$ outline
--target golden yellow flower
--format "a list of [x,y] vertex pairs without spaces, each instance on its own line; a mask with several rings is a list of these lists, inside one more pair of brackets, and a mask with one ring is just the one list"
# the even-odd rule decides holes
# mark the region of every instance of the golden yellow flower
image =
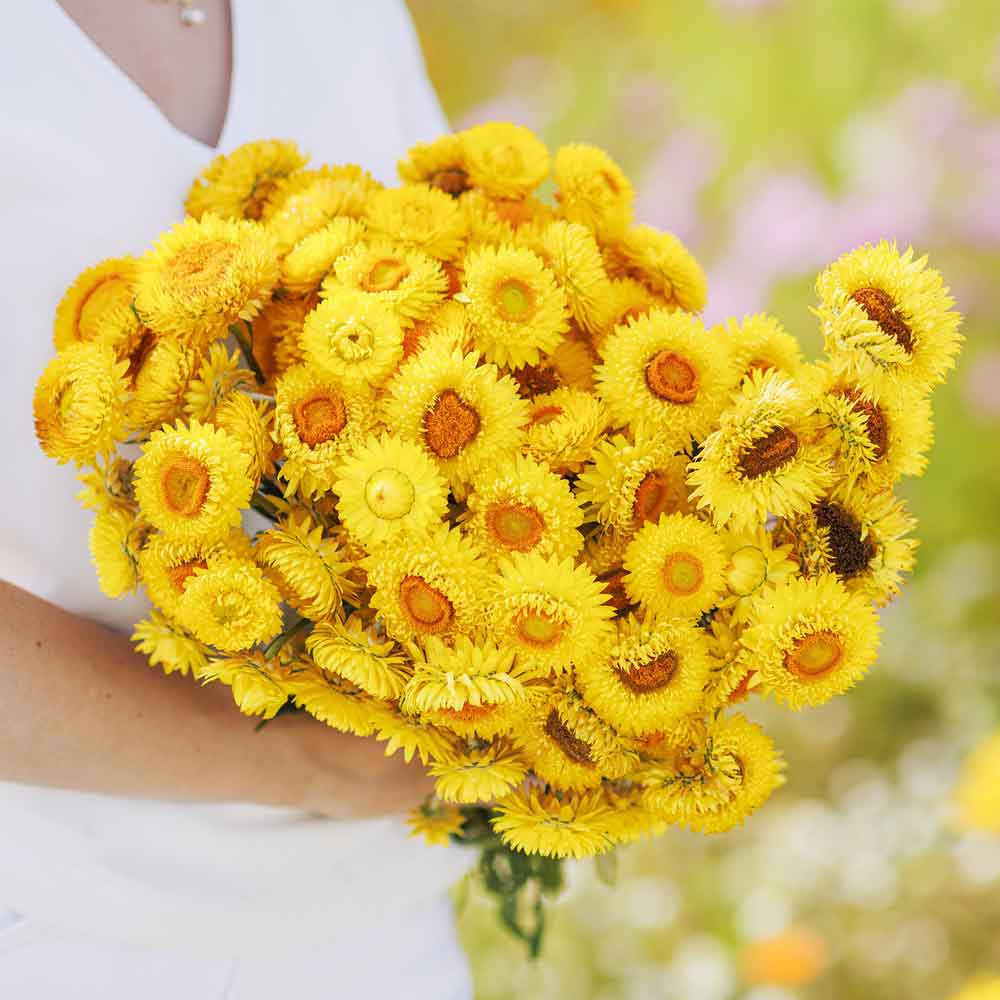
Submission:
[[454,197],[467,190],[471,184],[465,166],[465,156],[462,135],[446,135],[428,143],[416,143],[408,150],[406,158],[399,161],[397,167],[399,177],[405,183],[424,183]]
[[460,351],[433,344],[426,347],[404,366],[388,386],[388,396],[385,402],[385,420],[403,439],[419,444],[438,465],[442,473],[453,484],[467,482],[476,471],[489,461],[501,461],[514,454],[522,442],[524,434],[521,428],[527,421],[527,404],[520,398],[512,380],[500,376],[493,364],[478,364],[477,354],[462,355]]
[[994,733],[977,747],[963,762],[953,794],[953,803],[957,825],[964,830],[975,830],[993,834],[1000,833],[1000,734]]
[[274,297],[255,319],[252,325],[252,343],[254,356],[271,386],[276,376],[283,374],[290,368],[302,362],[301,335],[306,317],[318,303],[318,292],[301,296],[282,295]]
[[425,766],[431,759],[441,759],[451,753],[452,738],[446,731],[403,712],[397,707],[385,708],[378,718],[375,733],[377,739],[386,742],[386,756],[391,755],[399,751],[403,752],[404,760],[408,762],[416,755]]
[[153,609],[148,618],[137,623],[131,638],[137,652],[146,657],[152,666],[160,666],[166,675],[177,672],[185,676],[192,673],[196,674],[207,666],[209,649],[170,622],[166,616]]
[[588,520],[595,520],[606,528],[622,532],[631,532],[647,522],[657,522],[662,514],[689,513],[694,509],[689,500],[686,479],[687,457],[676,453],[659,438],[649,439],[639,432],[632,443],[621,434],[598,442],[578,480],[576,494],[579,502],[583,504]]
[[504,246],[499,248],[485,247],[466,256],[463,293],[468,299],[468,313],[476,346],[489,361],[512,368],[538,363],[541,354],[552,351],[559,343],[568,327],[565,296],[539,257],[530,251]]
[[171,338],[149,338],[135,354],[130,369],[132,393],[126,407],[126,421],[129,426],[143,432],[157,429],[183,416],[186,410],[185,401],[187,391],[199,362],[198,351]]
[[226,335],[231,325],[252,319],[267,302],[278,278],[278,263],[273,244],[264,229],[255,222],[222,220],[210,214],[199,220],[189,218],[162,234],[155,247],[139,261],[136,278],[136,307],[146,323],[161,334],[173,335],[197,346]]
[[366,627],[361,617],[357,614],[349,616],[345,622],[334,620],[322,622],[315,626],[306,639],[306,648],[323,670],[343,677],[373,697],[384,700],[398,700],[413,674],[412,664],[398,649],[395,642],[378,633],[374,627]]
[[532,399],[526,422],[525,453],[537,462],[548,466],[552,471],[561,475],[580,471],[599,439],[606,431],[610,422],[608,411],[599,399],[591,393],[571,387],[564,387]]
[[692,440],[699,441],[708,433],[726,404],[734,379],[726,338],[716,329],[706,330],[699,319],[686,313],[657,310],[631,321],[604,340],[601,348],[604,362],[596,371],[598,391],[618,423],[642,427],[650,437],[657,436],[676,448],[688,448]]
[[878,615],[868,600],[860,594],[849,592],[835,575],[827,574],[810,579],[792,578],[770,593],[741,637],[744,662],[758,672],[765,689],[779,701],[794,709],[822,703],[854,686],[875,660],[879,642]]
[[419,183],[399,188],[381,190],[371,197],[366,208],[366,220],[373,235],[422,252],[431,257],[443,261],[450,261],[458,257],[463,247],[467,230],[465,216],[456,203],[442,191]]
[[281,595],[276,587],[265,578],[263,572],[251,560],[229,557],[210,561],[206,568],[197,568],[187,582],[177,605],[178,620],[183,627],[203,642],[226,652],[245,650],[274,638],[282,627]]
[[421,251],[405,248],[386,239],[360,243],[339,257],[334,268],[336,283],[330,278],[324,285],[324,294],[335,295],[338,285],[357,290],[372,300],[390,308],[403,327],[412,326],[414,322],[428,318],[441,303],[449,290],[449,281],[439,262]]
[[108,597],[118,599],[135,590],[138,583],[138,556],[149,530],[148,525],[128,511],[116,507],[97,513],[89,535],[89,543],[91,558],[96,570],[101,591]]
[[253,486],[246,472],[248,459],[236,439],[225,431],[192,421],[189,426],[180,421],[173,427],[153,432],[134,466],[135,496],[144,515],[154,527],[180,542],[209,542],[224,539],[231,527],[240,525],[240,510],[249,506]]
[[385,703],[373,698],[363,690],[341,676],[322,671],[313,664],[300,657],[296,662],[296,669],[285,686],[297,706],[306,711],[319,721],[335,729],[362,737],[372,736],[386,713]]
[[924,393],[943,380],[954,363],[963,339],[958,330],[962,317],[950,308],[955,304],[937,271],[927,267],[927,258],[914,259],[912,247],[900,254],[895,244],[883,241],[875,245],[868,244],[842,256],[816,279],[826,349],[865,385],[877,392],[892,393],[900,383]]
[[707,286],[704,272],[689,250],[674,235],[646,226],[633,226],[619,239],[605,246],[605,266],[611,278],[631,278],[639,281],[659,296],[668,307],[694,313],[699,312],[704,308],[707,298]]
[[331,273],[338,258],[350,251],[363,240],[366,228],[364,222],[345,216],[336,218],[330,223],[306,236],[295,245],[281,261],[280,285],[293,294],[301,295],[318,289],[324,279]]
[[528,769],[522,757],[506,741],[496,740],[482,747],[466,748],[437,761],[430,766],[429,773],[436,778],[435,796],[443,802],[470,804],[480,802],[488,802],[509,795],[523,782]]
[[186,383],[184,391],[184,412],[187,417],[206,422],[211,421],[218,406],[233,393],[245,391],[255,391],[257,387],[252,372],[240,366],[240,357],[235,351],[231,354],[224,343],[217,342],[210,345],[209,349],[201,358],[195,375]]
[[307,159],[293,142],[285,140],[262,140],[243,144],[229,153],[216,156],[194,181],[185,201],[185,209],[189,215],[200,218],[207,212],[222,218],[260,220],[265,204],[274,193],[278,182],[304,166]]
[[587,343],[572,336],[566,336],[549,355],[544,355],[536,365],[526,365],[509,373],[518,386],[521,395],[527,399],[533,399],[565,387],[580,389],[589,393],[593,390],[595,357]]
[[355,587],[347,576],[352,566],[342,548],[332,539],[324,536],[323,526],[313,521],[306,512],[298,515],[292,513],[278,525],[258,535],[254,549],[255,558],[287,602],[303,616],[314,621],[322,621],[340,612],[344,597],[355,597]]
[[646,315],[656,308],[663,308],[663,304],[648,287],[636,280],[629,278],[618,278],[610,281],[606,302],[603,307],[603,325],[600,330],[594,331],[594,341],[598,349],[602,348],[606,337],[616,332],[616,327],[627,325],[630,320],[634,320]]
[[740,824],[766,800],[783,782],[783,763],[772,742],[760,728],[740,715],[718,720],[709,727],[704,742],[680,748],[653,767],[643,777],[645,806],[669,821],[703,833],[723,832]]
[[113,455],[105,458],[97,457],[89,471],[78,472],[77,477],[84,487],[77,495],[76,499],[84,509],[100,512],[116,509],[135,513],[137,506],[132,488],[132,463],[121,456]]
[[706,438],[687,478],[700,508],[708,508],[716,524],[739,531],[763,524],[769,513],[783,517],[807,510],[836,479],[831,465],[832,447],[822,434],[822,426],[812,404],[798,387],[779,373],[755,371],[745,378],[729,407],[720,416],[717,429]]
[[431,635],[446,636],[469,632],[482,623],[486,580],[485,565],[480,552],[457,531],[442,528],[411,538],[408,545],[397,547],[386,547],[365,559],[362,564],[375,591],[369,604],[381,614],[388,634],[400,641],[420,638]]
[[149,538],[138,555],[141,580],[152,603],[162,610],[169,619],[176,619],[180,597],[196,569],[207,567],[209,559],[222,555],[250,556],[250,542],[240,529],[234,529],[225,542],[180,542],[161,534],[156,534]]
[[204,683],[219,681],[230,688],[234,701],[243,714],[251,716],[261,716],[266,719],[273,718],[286,703],[290,697],[289,683],[297,668],[292,664],[267,659],[258,650],[229,657],[211,659],[204,665],[194,670],[195,676]]
[[35,433],[42,450],[61,464],[73,459],[78,465],[93,462],[97,456],[109,454],[125,436],[126,363],[117,361],[113,348],[99,343],[85,343],[71,346],[50,360],[36,386],[33,403]]
[[588,706],[622,734],[638,736],[651,731],[667,729],[678,719],[695,711],[700,704],[710,665],[707,641],[702,630],[689,623],[660,621],[642,623],[630,616],[619,620],[617,639],[606,658],[585,660],[576,666],[576,684]]
[[447,486],[434,463],[419,445],[385,433],[380,437],[370,436],[362,446],[356,447],[341,467],[333,488],[338,497],[337,508],[344,525],[365,546],[373,547],[389,542],[399,542],[405,535],[419,536],[432,526],[441,522],[447,512]]
[[618,616],[638,609],[638,605],[631,600],[624,586],[625,570],[623,566],[624,553],[635,534],[612,531],[597,531],[586,541],[583,553],[583,560],[602,586],[606,601]]
[[596,232],[609,236],[621,236],[632,221],[633,188],[624,173],[604,150],[587,144],[571,144],[559,148],[554,162],[553,171],[558,188],[557,200],[564,215],[569,221],[581,223]]
[[544,556],[574,557],[583,545],[583,537],[578,529],[582,521],[582,513],[567,482],[544,467],[523,456],[515,456],[513,462],[487,466],[473,477],[467,502],[469,511],[464,530],[494,559],[515,552],[535,551]]
[[665,821],[647,809],[642,803],[642,792],[641,787],[626,779],[620,782],[606,782],[602,790],[603,799],[610,812],[603,822],[608,835],[616,844],[628,844],[649,836],[661,835],[668,826]]
[[506,845],[527,854],[561,858],[584,858],[607,852],[614,844],[607,827],[612,820],[612,813],[599,792],[576,795],[543,794],[533,789],[515,792],[501,799],[495,806],[495,816],[490,822]]
[[902,502],[887,490],[875,492],[841,486],[823,497],[806,512],[782,521],[777,532],[781,541],[790,544],[804,577],[830,572],[837,575],[850,591],[859,593],[880,606],[886,605],[901,587],[903,575],[911,571],[914,565],[917,541],[910,536],[916,526],[915,519],[908,514]]
[[655,615],[667,618],[695,618],[715,605],[725,590],[725,572],[728,560],[723,538],[711,525],[691,515],[673,514],[661,516],[658,522],[645,524],[636,534],[625,551],[624,566],[627,572],[623,583],[630,598]]
[[459,807],[435,803],[431,805],[425,804],[411,811],[408,817],[411,837],[422,836],[427,846],[447,846],[451,841],[452,836],[459,836],[466,821]]
[[301,337],[302,349],[307,362],[351,391],[360,391],[377,386],[393,372],[402,356],[403,333],[400,323],[392,308],[362,291],[342,286],[326,284],[326,297],[306,318]]
[[461,134],[468,176],[473,185],[484,190],[490,196],[511,199],[522,198],[536,188],[547,177],[549,166],[549,155],[545,146],[529,129],[509,123],[492,122],[471,128]]
[[727,532],[724,536],[729,560],[726,572],[726,580],[729,592],[720,603],[720,607],[731,612],[733,622],[740,627],[753,615],[758,602],[766,598],[771,590],[799,572],[799,565],[794,557],[792,544],[761,527],[741,533]]
[[286,482],[286,496],[299,489],[305,497],[312,497],[328,491],[337,477],[341,463],[367,436],[375,424],[374,404],[365,392],[350,392],[339,382],[303,365],[288,369],[277,381],[274,435],[284,452],[285,460],[279,474]]
[[275,470],[275,464],[272,456],[274,444],[270,429],[273,416],[273,409],[270,403],[265,401],[256,401],[249,396],[241,393],[235,393],[223,401],[216,409],[213,422],[215,426],[225,430],[236,439],[248,457],[247,474],[256,488],[264,477],[273,477]]
[[514,553],[499,564],[500,576],[493,581],[489,607],[489,626],[500,644],[517,652],[519,665],[541,675],[564,671],[586,659],[604,657],[613,639],[614,631],[609,621],[615,612],[607,603],[603,588],[586,566],[573,564],[572,560],[532,553]]
[[136,263],[132,257],[110,258],[82,272],[65,292],[56,309],[54,324],[54,344],[58,352],[76,343],[99,340],[115,348],[128,341],[138,325],[138,319],[132,309]]
[[730,353],[739,379],[754,370],[768,371],[775,370],[789,377],[795,375],[803,361],[797,339],[785,330],[779,320],[764,313],[745,316],[741,323],[732,318],[726,325]]

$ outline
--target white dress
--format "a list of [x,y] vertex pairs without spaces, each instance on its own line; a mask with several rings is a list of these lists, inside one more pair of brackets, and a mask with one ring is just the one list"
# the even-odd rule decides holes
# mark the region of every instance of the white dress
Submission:
[[[28,1000],[56,997],[159,1000],[405,996],[449,1000],[472,996],[466,967],[455,936],[446,890],[472,860],[463,849],[432,849],[409,837],[401,818],[348,823],[320,820],[292,811],[242,805],[166,804],[0,783],[0,996]],[[0,40],[0,187],[4,204],[0,265],[3,288],[3,487],[0,493],[0,576],[84,616],[127,630],[143,613],[139,600],[114,603],[100,595],[87,552],[88,515],[76,507],[74,471],[43,457],[34,440],[30,407],[34,383],[52,352],[51,315],[62,292],[80,271],[103,257],[142,252],[161,231],[180,219],[185,188],[215,152],[177,130],[52,0],[34,0],[13,12]],[[221,151],[262,136],[295,138],[319,162],[359,162],[390,183],[397,157],[414,141],[432,138],[446,128],[401,0],[281,2],[233,0],[233,80]]]

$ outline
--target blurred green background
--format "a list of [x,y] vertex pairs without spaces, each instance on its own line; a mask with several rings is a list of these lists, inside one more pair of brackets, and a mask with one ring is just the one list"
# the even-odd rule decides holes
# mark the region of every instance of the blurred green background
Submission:
[[810,310],[815,272],[847,249],[880,236],[911,244],[943,271],[965,317],[966,349],[949,383],[935,394],[937,434],[929,473],[903,489],[922,526],[919,568],[905,594],[886,611],[883,655],[867,681],[851,695],[798,715],[755,709],[788,757],[790,782],[739,832],[713,839],[677,832],[620,853],[617,886],[610,890],[588,864],[572,867],[568,888],[554,909],[543,961],[531,965],[474,889],[465,895],[461,921],[481,1000],[565,998],[603,1000],[932,1000],[949,997],[974,975],[1000,974],[1000,836],[961,830],[950,798],[963,758],[997,726],[1000,713],[1000,330],[1000,6],[996,0],[517,0],[409,1],[433,81],[455,128],[495,118],[533,127],[552,146],[575,139],[605,146],[636,182],[638,220],[673,231],[693,247],[709,273],[709,320],[766,309],[777,315],[814,356],[821,340]]

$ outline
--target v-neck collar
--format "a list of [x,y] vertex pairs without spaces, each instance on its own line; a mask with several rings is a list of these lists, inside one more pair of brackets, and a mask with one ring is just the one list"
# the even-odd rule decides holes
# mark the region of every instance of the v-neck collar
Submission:
[[229,137],[235,128],[236,112],[240,92],[239,85],[242,66],[242,38],[238,0],[229,0],[230,40],[230,74],[228,98],[221,130],[215,145],[211,145],[181,129],[170,120],[159,106],[72,17],[56,0],[47,0],[55,10],[57,19],[80,39],[102,67],[106,75],[112,75],[149,110],[153,111],[156,117],[172,135],[209,154],[214,154],[227,147]]

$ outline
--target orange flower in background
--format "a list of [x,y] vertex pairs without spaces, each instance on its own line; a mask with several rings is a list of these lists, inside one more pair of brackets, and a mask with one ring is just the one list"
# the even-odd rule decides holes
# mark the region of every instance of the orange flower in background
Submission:
[[816,979],[822,973],[827,961],[827,949],[823,938],[810,929],[802,927],[789,927],[775,935],[752,942],[744,947],[741,958],[742,973],[747,982],[757,985],[796,987],[805,985]]

